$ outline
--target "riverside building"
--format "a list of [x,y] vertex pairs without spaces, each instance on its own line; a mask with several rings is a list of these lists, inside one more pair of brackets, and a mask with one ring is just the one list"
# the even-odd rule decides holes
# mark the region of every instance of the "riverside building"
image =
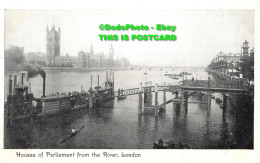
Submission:
[[111,43],[108,56],[104,53],[103,52],[94,54],[94,49],[92,44],[89,51],[85,51],[81,50],[78,52],[77,56],[70,56],[67,52],[67,54],[62,56],[60,53],[61,44],[60,43],[61,33],[61,29],[56,30],[54,24],[51,29],[50,31],[48,25],[46,28],[46,55],[43,54],[45,53],[37,52],[33,52],[25,53],[25,59],[31,63],[46,67],[64,67],[78,69],[93,70],[114,69],[118,69],[125,68],[130,65],[130,62],[125,58],[119,58],[115,59],[114,56],[114,49]]

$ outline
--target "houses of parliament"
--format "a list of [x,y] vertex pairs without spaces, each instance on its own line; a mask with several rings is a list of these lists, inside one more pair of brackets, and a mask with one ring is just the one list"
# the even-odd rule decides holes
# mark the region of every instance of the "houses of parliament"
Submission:
[[45,54],[41,52],[33,52],[25,53],[25,59],[31,63],[34,64],[39,64],[40,66],[47,67],[69,67],[78,69],[95,70],[109,69],[118,68],[125,68],[130,65],[129,61],[125,58],[119,58],[115,60],[114,57],[114,50],[112,45],[112,43],[110,47],[108,56],[106,56],[103,52],[94,54],[94,49],[92,44],[89,51],[84,51],[82,50],[78,52],[77,56],[71,56],[67,54],[63,56],[61,56],[60,51],[60,46],[61,48],[60,41],[61,34],[61,30],[59,27],[56,31],[54,24],[50,30],[48,26],[46,28],[46,54]]

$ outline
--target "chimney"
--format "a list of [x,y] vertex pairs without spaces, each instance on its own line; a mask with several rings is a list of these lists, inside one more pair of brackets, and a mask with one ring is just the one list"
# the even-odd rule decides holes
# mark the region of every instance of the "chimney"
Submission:
[[20,84],[18,85],[27,85],[28,83],[28,72],[26,71],[20,71]]
[[20,71],[20,80],[18,81],[18,85],[23,85],[23,78],[24,76],[23,71]]
[[43,76],[42,74],[43,82],[43,95],[41,96],[45,97],[45,79],[46,81],[45,77],[46,79],[46,74],[44,74]]
[[12,75],[9,75],[8,84],[8,95],[12,95],[12,83],[13,79],[12,81]]
[[[11,80],[8,81],[12,83],[8,85],[10,86],[9,89],[10,91],[11,89],[11,95],[15,95],[16,94],[15,89],[16,84],[17,86],[17,75],[12,75]],[[10,87],[11,87],[11,88],[10,89]]]
[[28,93],[31,94],[31,84],[32,83],[28,82]]

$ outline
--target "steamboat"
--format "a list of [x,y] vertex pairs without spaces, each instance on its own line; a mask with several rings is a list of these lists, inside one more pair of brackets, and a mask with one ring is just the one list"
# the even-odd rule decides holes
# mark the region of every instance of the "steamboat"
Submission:
[[[92,89],[92,85],[88,91],[81,90],[80,92],[76,92],[78,91],[62,93],[57,92],[46,96],[45,93],[46,78],[46,74],[41,74],[43,81],[42,91],[42,96],[36,99],[31,91],[31,85],[29,80],[27,71],[20,71],[19,75],[15,74],[9,75],[8,82],[8,87],[7,100],[5,103],[5,117],[5,124],[11,126],[22,121],[33,121],[39,119],[44,116],[51,115],[64,111],[68,111],[77,109],[86,108],[99,107],[103,104],[114,99],[113,95],[114,89],[114,73],[110,70],[106,70],[106,80],[103,87],[99,87],[99,79],[98,82],[98,86]],[[33,105],[34,102],[37,105]]]

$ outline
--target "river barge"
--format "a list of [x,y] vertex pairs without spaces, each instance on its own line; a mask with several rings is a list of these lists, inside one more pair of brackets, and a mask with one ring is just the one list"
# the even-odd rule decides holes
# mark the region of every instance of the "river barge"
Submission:
[[[42,74],[43,82],[43,90],[42,95],[39,99],[34,97],[31,91],[31,87],[27,71],[21,71],[19,76],[16,74],[9,75],[8,84],[8,91],[7,100],[5,103],[5,117],[4,115],[6,125],[12,125],[19,122],[21,120],[32,121],[43,116],[55,114],[64,111],[73,110],[82,108],[86,108],[99,107],[103,104],[114,99],[113,92],[114,94],[114,75],[112,71],[106,70],[106,81],[104,87],[100,87],[98,82],[98,86],[92,89],[92,81],[91,84],[91,88],[87,91],[83,90],[79,92],[76,91],[72,92],[61,93],[57,92],[48,96],[45,95],[45,86],[46,74]],[[33,106],[33,101],[37,102],[36,106]]]

